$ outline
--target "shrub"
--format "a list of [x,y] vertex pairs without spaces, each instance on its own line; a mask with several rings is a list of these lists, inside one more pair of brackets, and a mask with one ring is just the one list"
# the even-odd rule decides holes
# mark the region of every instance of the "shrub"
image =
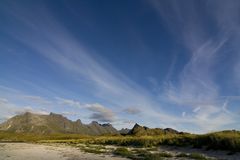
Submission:
[[133,153],[126,148],[122,147],[120,148],[118,148],[114,150],[113,154],[118,155],[124,157],[130,158],[134,158],[135,157],[134,154],[135,153]]

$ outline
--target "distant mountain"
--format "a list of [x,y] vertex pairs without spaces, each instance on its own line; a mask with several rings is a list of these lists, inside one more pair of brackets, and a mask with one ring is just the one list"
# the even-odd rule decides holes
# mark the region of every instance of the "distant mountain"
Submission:
[[126,128],[122,128],[122,129],[118,131],[121,135],[127,135],[131,129]]
[[1,124],[0,125],[0,130],[4,131],[8,131],[20,133],[33,133],[40,134],[61,133],[72,133],[79,134],[92,135],[113,134],[119,134],[117,130],[110,124],[100,124],[94,121],[92,123],[88,124],[83,124],[80,119],[76,121],[72,121],[63,116],[59,114],[51,113],[48,115],[43,115],[35,114],[28,112],[24,114],[18,115],[11,118],[5,122]]
[[144,126],[140,126],[140,125],[136,123],[132,129],[128,132],[128,135],[143,136],[147,135],[150,136],[155,135],[170,134],[182,134],[182,132],[177,132],[179,131],[169,128],[164,129],[158,128],[149,128]]

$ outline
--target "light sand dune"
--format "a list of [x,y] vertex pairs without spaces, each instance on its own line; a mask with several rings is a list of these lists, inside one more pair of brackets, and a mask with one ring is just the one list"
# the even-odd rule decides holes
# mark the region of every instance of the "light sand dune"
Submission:
[[127,160],[124,158],[114,157],[110,155],[99,155],[87,153],[85,153],[73,147],[60,145],[61,146],[49,146],[37,144],[19,143],[0,143],[0,160]]

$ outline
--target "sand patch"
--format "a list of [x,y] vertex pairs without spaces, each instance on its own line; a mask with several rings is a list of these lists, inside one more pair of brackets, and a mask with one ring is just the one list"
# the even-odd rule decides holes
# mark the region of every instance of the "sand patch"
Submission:
[[50,146],[38,144],[20,143],[0,143],[0,160],[107,160],[105,159],[112,160],[127,160],[124,158],[114,157],[111,155],[98,155],[89,153],[85,153],[76,148],[70,146],[60,145],[52,145]]

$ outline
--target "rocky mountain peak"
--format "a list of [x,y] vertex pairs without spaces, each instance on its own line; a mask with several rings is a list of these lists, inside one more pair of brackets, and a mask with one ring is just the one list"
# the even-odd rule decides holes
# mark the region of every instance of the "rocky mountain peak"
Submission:
[[93,121],[89,124],[94,125],[98,125],[100,124],[96,121]]
[[143,127],[141,126],[137,123],[136,122],[133,128],[133,129],[136,128]]
[[79,119],[77,119],[76,123],[81,124],[82,124],[81,120]]
[[48,115],[44,115],[29,113],[31,112],[26,112],[26,113],[13,117],[8,120],[0,125],[0,131],[9,131],[14,132],[42,134],[63,133],[72,133],[77,134],[92,135],[113,134],[118,134],[117,129],[113,128],[111,124],[101,125],[98,122],[94,121],[90,124],[82,124],[81,120],[79,119],[75,122],[68,119],[60,114],[52,113],[52,112]]

